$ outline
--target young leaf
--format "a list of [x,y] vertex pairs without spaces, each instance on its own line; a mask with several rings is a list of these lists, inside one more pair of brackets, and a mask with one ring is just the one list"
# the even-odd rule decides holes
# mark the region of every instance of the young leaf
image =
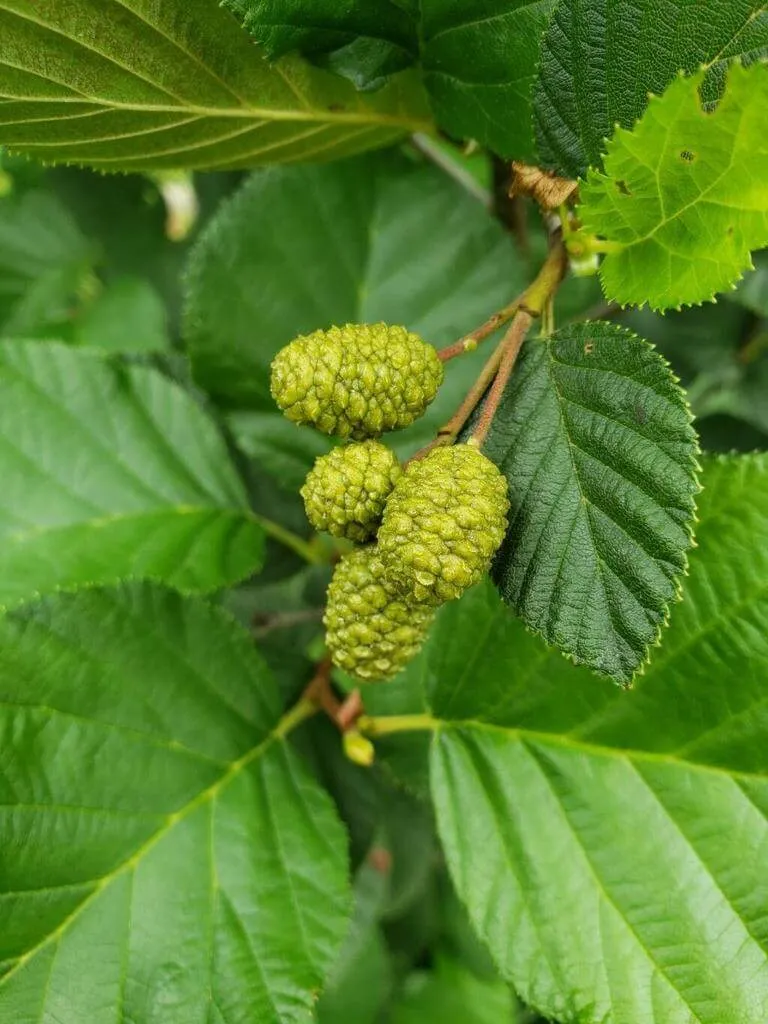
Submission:
[[408,131],[425,128],[424,102],[415,80],[395,81],[372,97],[362,98],[352,85],[294,59],[268,65],[230,14],[220,9],[216,0],[165,0],[161,5],[151,0],[87,0],[74,6],[53,0],[8,0],[0,14],[3,62],[0,66],[0,143],[49,161],[83,163],[104,170],[180,167],[205,169],[251,167],[258,163],[333,158],[381,145]]
[[534,143],[531,119],[533,92],[542,35],[554,6],[554,0],[486,0],[479,12],[476,0],[422,0],[422,59],[428,91],[440,125],[452,134],[477,140],[501,154],[523,160],[534,157]]
[[571,657],[626,684],[644,661],[677,595],[691,541],[696,486],[696,441],[685,399],[666,363],[648,343],[612,323],[585,323],[567,327],[546,340],[531,340],[525,347],[490,432],[485,450],[508,477],[511,507],[509,532],[492,569],[503,597],[531,627]]
[[758,0],[633,0],[631,8],[621,0],[560,0],[542,44],[541,61],[535,92],[534,117],[540,161],[571,177],[583,176],[590,166],[601,167],[604,148],[616,125],[630,129],[648,105],[648,92],[661,94],[680,70],[691,74],[705,64],[707,72],[702,89],[702,99],[709,104],[719,96],[728,61],[738,56],[747,62],[768,53],[768,14]]
[[349,901],[344,833],[328,799],[285,743],[276,686],[246,635],[216,608],[146,583],[58,596],[0,619],[0,728],[3,740],[0,960],[0,1020],[56,1020],[63,1024],[100,1024],[121,1019],[139,1024],[242,1019],[243,1009],[263,1024],[305,1021],[344,936]]
[[183,589],[208,590],[238,581],[260,566],[263,542],[262,530],[249,513],[244,489],[229,459],[222,439],[208,417],[182,390],[155,371],[123,364],[118,358],[41,342],[4,342],[0,352],[0,604],[59,588],[136,576],[156,577]]
[[224,5],[241,18],[245,27],[263,47],[267,56],[273,59],[296,50],[350,79],[359,88],[376,88],[383,84],[388,76],[413,64],[419,53],[415,19],[407,9],[408,4],[394,0],[358,0],[340,5],[334,0],[258,0],[224,0]]
[[566,662],[519,625],[486,587],[442,612],[425,675],[431,684],[430,705],[439,724],[432,747],[432,786],[441,834],[454,883],[505,977],[547,1018],[593,1024],[659,1020],[667,1024],[761,1024],[768,1013],[768,720],[768,459],[766,455],[707,459],[700,508],[701,520],[682,602],[674,608],[665,640],[633,692],[626,693]]
[[[263,457],[267,446],[276,448],[271,461],[278,468],[285,452],[290,457],[292,479],[305,475],[315,455],[327,444],[305,428],[286,427],[269,392],[269,366],[276,352],[298,334],[347,322],[384,320],[406,325],[434,344],[447,344],[474,327],[525,285],[525,267],[516,258],[510,239],[477,200],[433,166],[416,167],[395,155],[359,158],[327,167],[278,168],[257,172],[213,220],[192,254],[187,281],[186,333],[196,379],[226,407],[257,412],[252,428],[240,413],[235,424],[246,448]],[[398,444],[411,449],[427,441],[460,401],[486,356],[480,351],[447,368],[447,380],[425,417],[397,438]],[[265,436],[265,413],[279,421]]]
[[579,214],[585,230],[607,239],[609,247],[600,269],[604,290],[609,300],[661,309],[705,301],[732,285],[751,266],[750,251],[768,244],[768,143],[763,119],[768,102],[768,68],[762,63],[745,68],[736,63],[730,69],[723,98],[712,113],[702,108],[699,93],[704,73],[674,81],[661,98],[655,98],[632,131],[618,130],[608,145],[604,173],[592,170],[582,186]]

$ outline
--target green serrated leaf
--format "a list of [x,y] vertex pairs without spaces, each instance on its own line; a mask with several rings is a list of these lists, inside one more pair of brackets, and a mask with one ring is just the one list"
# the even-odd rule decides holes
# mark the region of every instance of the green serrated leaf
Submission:
[[554,6],[553,0],[485,0],[480,11],[475,0],[422,0],[422,59],[428,91],[440,125],[453,135],[477,140],[500,154],[522,160],[533,158],[535,149],[531,121],[533,94],[541,38]]
[[699,92],[705,73],[673,81],[662,97],[655,98],[632,131],[618,130],[608,145],[604,173],[593,169],[582,186],[579,214],[585,230],[606,239],[608,252],[599,268],[604,289],[609,300],[661,309],[706,301],[733,284],[751,266],[750,251],[768,243],[768,144],[763,115],[768,104],[768,66],[758,63],[746,69],[735,63],[729,71],[725,94],[713,112],[702,107]]
[[705,459],[697,547],[692,553],[683,601],[674,607],[664,641],[633,691],[626,693],[564,660],[521,626],[487,586],[441,611],[425,669],[434,724],[431,772],[438,824],[454,884],[505,977],[545,1017],[575,1024],[623,1024],[647,1020],[675,1024],[762,1024],[768,1015],[768,589],[768,455]]
[[[186,336],[197,381],[235,414],[232,423],[245,448],[278,472],[285,458],[291,483],[300,480],[327,443],[307,429],[289,425],[278,413],[269,391],[269,366],[276,352],[298,334],[337,323],[385,321],[404,324],[434,344],[446,344],[474,327],[526,285],[526,270],[504,231],[475,198],[433,166],[418,166],[392,153],[341,162],[330,167],[275,168],[256,173],[208,226],[192,255],[187,280]],[[461,400],[486,357],[480,351],[450,365],[438,398],[415,427],[392,437],[402,455],[429,440]],[[277,421],[267,428],[267,414]],[[252,421],[243,411],[258,413]]]
[[329,801],[289,749],[282,734],[277,688],[246,635],[216,608],[149,584],[134,585],[58,596],[0,619],[0,726],[3,742],[0,955],[0,1020],[55,1020],[60,1024],[109,1024],[119,1019],[141,1024],[234,1020],[246,1006],[252,1019],[267,1024],[308,1021],[317,991],[343,940],[349,901],[344,834]]
[[155,371],[125,364],[118,358],[43,342],[3,342],[0,355],[0,603],[10,603],[53,589],[139,576],[158,578],[186,590],[209,590],[230,584],[254,571],[262,560],[263,532],[248,510],[244,489],[228,457],[223,440],[205,413],[178,387]]
[[539,75],[535,90],[534,119],[540,161],[573,178],[584,175],[589,167],[601,167],[604,147],[617,124],[630,129],[646,108],[649,93],[661,94],[679,72],[693,73],[703,65],[708,69],[702,88],[702,99],[709,104],[720,96],[728,62],[737,56],[746,63],[768,54],[768,14],[761,0],[633,0],[630,6],[622,0],[559,0],[542,45]]
[[166,308],[156,290],[148,281],[133,277],[120,277],[105,287],[78,318],[73,338],[77,344],[100,348],[119,353],[143,353],[167,351],[170,347]]
[[350,79],[359,89],[380,87],[388,76],[413,64],[419,54],[415,19],[400,4],[391,0],[358,0],[340,5],[334,0],[258,0],[225,0],[224,5],[241,18],[245,27],[263,47],[267,55],[273,59],[295,50],[317,61],[322,61],[332,70]]
[[696,440],[683,394],[666,364],[648,343],[614,324],[596,322],[568,326],[548,339],[528,341],[492,426],[485,450],[507,476],[512,508],[508,533],[492,572],[505,598],[529,626],[571,657],[626,684],[644,661],[677,595],[691,541],[696,485]]
[[387,143],[410,130],[422,130],[428,121],[418,79],[405,75],[370,97],[362,98],[350,84],[292,58],[268,65],[234,19],[213,0],[165,0],[161,5],[151,0],[82,0],[76,5],[50,0],[7,0],[0,12],[3,62],[0,66],[0,144],[48,161],[87,164],[105,171],[187,167],[202,169],[248,168],[262,162],[331,159]]

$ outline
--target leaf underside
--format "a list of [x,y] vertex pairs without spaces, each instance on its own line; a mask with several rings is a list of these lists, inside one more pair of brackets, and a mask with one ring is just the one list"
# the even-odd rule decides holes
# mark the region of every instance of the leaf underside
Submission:
[[768,244],[768,135],[765,130],[765,111],[768,107],[768,66],[757,63],[746,69],[736,63],[730,68],[724,95],[713,112],[702,107],[699,95],[704,73],[675,80],[662,97],[654,98],[633,131],[618,130],[608,145],[604,172],[591,171],[582,187],[579,214],[585,230],[608,240],[619,250],[605,255],[600,270],[604,291],[610,300],[662,309],[714,299],[715,293],[731,287],[751,264],[750,251]]
[[696,442],[684,396],[665,363],[649,344],[614,324],[586,323],[564,328],[550,339],[527,342],[484,447],[508,478],[511,506],[508,534],[491,571],[502,594],[527,624],[575,660],[627,684],[646,658],[677,595],[691,541],[696,483]]
[[233,17],[213,0],[163,0],[84,0],[75,5],[52,0],[6,0],[0,8],[0,144],[49,161],[87,164],[105,171],[171,168],[226,169],[252,166],[262,162],[332,159],[384,144],[427,123],[419,87],[412,81],[395,81],[372,97],[362,98],[350,83],[291,58],[269,65]]

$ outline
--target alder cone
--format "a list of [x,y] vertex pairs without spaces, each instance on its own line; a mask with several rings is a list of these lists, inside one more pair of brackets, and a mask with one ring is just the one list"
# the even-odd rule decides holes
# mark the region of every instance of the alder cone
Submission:
[[506,480],[494,463],[475,446],[468,443],[434,449],[422,459],[411,463],[395,486],[387,502],[378,537],[379,552],[386,578],[409,598],[434,605],[456,599],[486,573],[506,531],[509,506]]
[[301,491],[308,520],[315,529],[358,542],[366,541],[373,537],[381,520],[386,501],[402,471],[397,458],[391,450],[378,441],[369,440],[362,442],[352,442],[318,458]]
[[397,675],[419,651],[424,642],[434,614],[433,608],[407,600],[384,579],[376,544],[354,550],[343,557],[336,567],[328,589],[324,620],[327,646],[334,665],[362,681],[387,680]]
[[408,426],[422,415],[435,396],[443,378],[443,366],[434,348],[403,327],[378,323],[370,325],[351,324],[318,331],[297,338],[279,352],[272,363],[271,392],[277,404],[288,418],[297,423],[313,425],[325,434],[363,439]]

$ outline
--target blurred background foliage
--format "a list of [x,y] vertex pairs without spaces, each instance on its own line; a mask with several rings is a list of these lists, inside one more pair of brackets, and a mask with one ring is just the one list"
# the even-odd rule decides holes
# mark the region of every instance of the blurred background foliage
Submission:
[[[182,341],[184,271],[188,254],[216,208],[244,182],[246,174],[104,176],[76,168],[50,168],[0,152],[0,336],[10,339],[56,339],[74,346],[96,346],[152,362],[190,388],[210,409],[210,400],[193,388]],[[435,1019],[444,1024],[533,1024],[538,1020],[497,976],[488,954],[474,937],[442,863],[430,806],[422,797],[421,762],[408,745],[369,771],[346,761],[331,724],[316,719],[301,728],[295,740],[335,799],[349,831],[357,894],[353,928],[318,1009],[320,1024],[407,1024]],[[645,310],[619,310],[604,304],[597,277],[569,278],[558,297],[556,323],[583,317],[614,318],[659,346],[688,391],[703,449],[748,451],[768,446],[768,252],[755,254],[755,268],[735,289],[712,304],[661,315]],[[307,565],[289,550],[270,540],[266,571],[221,599],[248,626],[291,700],[309,678],[320,641],[320,620],[328,567]],[[542,258],[547,238],[536,209],[505,198],[506,171],[477,149],[470,153],[419,137],[401,146],[401,159],[436,167],[478,203],[496,210],[509,228],[514,243],[499,250],[500,276],[513,282],[529,280]],[[286,456],[283,435],[275,437],[275,459],[270,461],[268,430],[253,448],[228,411],[219,416],[250,488],[255,509],[301,534],[308,534],[296,483],[303,475],[301,451],[296,473],[280,474]],[[466,361],[453,387],[463,389],[476,371],[476,361]],[[367,158],[388,161],[391,153]]]

